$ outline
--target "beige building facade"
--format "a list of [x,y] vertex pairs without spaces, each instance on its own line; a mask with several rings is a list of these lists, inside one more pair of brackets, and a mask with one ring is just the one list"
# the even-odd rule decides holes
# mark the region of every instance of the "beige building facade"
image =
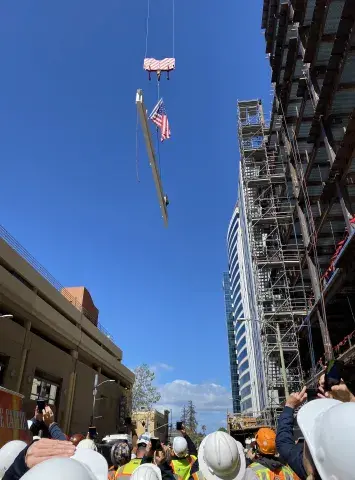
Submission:
[[130,415],[131,407],[131,391],[134,380],[134,374],[122,364],[122,351],[111,339],[109,335],[98,328],[98,312],[88,291],[83,286],[65,290],[8,234],[5,243],[3,229],[0,241],[0,315],[11,314],[13,318],[0,318],[0,386],[24,394],[24,408],[28,418],[32,418],[37,399],[44,399],[56,411],[56,419],[65,433],[86,432],[92,420],[93,408],[93,389],[95,374],[99,374],[99,383],[109,379],[114,380],[99,387],[97,391],[95,413],[95,424],[100,435],[114,433],[124,428],[124,419]]
[[166,410],[162,413],[156,410],[149,411],[136,411],[132,412],[132,421],[135,428],[135,432],[139,438],[143,433],[148,432],[151,436],[159,438],[161,442],[165,443],[168,441],[169,429],[169,410]]

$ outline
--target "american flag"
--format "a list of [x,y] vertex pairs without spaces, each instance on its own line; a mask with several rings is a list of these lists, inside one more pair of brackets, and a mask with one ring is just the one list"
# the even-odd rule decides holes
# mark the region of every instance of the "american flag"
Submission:
[[169,123],[167,115],[164,104],[161,98],[154,108],[149,118],[150,118],[155,125],[161,130],[161,141],[163,141],[170,138],[171,134]]

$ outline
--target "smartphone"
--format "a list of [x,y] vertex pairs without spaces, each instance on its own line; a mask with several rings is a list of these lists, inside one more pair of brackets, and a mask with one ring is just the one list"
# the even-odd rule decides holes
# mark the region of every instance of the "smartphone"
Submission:
[[44,400],[37,400],[37,405],[38,411],[41,415],[42,414],[44,409],[45,409],[46,403]]
[[150,441],[152,446],[152,450],[155,451],[160,450],[161,448],[161,443],[159,439],[157,438],[151,438]]
[[97,437],[97,431],[96,427],[89,427],[89,437],[92,441],[93,440]]
[[335,360],[331,360],[328,365],[327,368],[325,375],[324,383],[324,387],[325,391],[330,391],[333,386],[338,385],[340,384],[342,376],[341,369],[341,364]]
[[318,398],[318,389],[311,389],[311,388],[306,390],[307,396],[307,401],[309,401],[314,400]]
[[181,422],[176,422],[176,430],[180,431],[181,429],[182,431],[183,426],[183,422],[179,421]]

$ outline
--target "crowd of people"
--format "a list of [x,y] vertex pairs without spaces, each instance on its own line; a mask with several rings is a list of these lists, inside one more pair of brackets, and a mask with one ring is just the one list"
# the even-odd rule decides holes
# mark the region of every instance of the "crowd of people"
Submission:
[[[133,480],[308,480],[342,480],[355,479],[351,450],[355,435],[355,397],[348,385],[343,381],[325,390],[324,375],[320,378],[316,400],[307,401],[307,389],[290,395],[279,418],[277,431],[265,426],[255,433],[255,441],[247,449],[226,432],[218,431],[207,435],[202,441],[198,450],[183,426],[180,435],[175,437],[172,444],[164,443],[146,433],[139,437],[133,447],[131,435],[123,434],[106,436],[100,442],[89,435],[76,434],[69,439],[55,422],[52,410],[47,405],[41,414],[37,408],[34,417],[28,424],[33,438],[29,444],[16,440],[6,443],[0,450],[0,480],[45,480],[49,479],[84,480],[118,480],[129,477]],[[295,440],[294,435],[295,415],[302,436]]]

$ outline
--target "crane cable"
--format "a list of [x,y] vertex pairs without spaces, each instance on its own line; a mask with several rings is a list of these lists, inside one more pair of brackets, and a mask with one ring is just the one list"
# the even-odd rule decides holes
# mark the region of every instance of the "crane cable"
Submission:
[[[147,0],[147,7],[146,26],[145,47],[145,54],[144,58],[147,58],[148,52],[149,31],[150,15],[150,0]],[[172,0],[172,57],[175,58],[175,0]]]

